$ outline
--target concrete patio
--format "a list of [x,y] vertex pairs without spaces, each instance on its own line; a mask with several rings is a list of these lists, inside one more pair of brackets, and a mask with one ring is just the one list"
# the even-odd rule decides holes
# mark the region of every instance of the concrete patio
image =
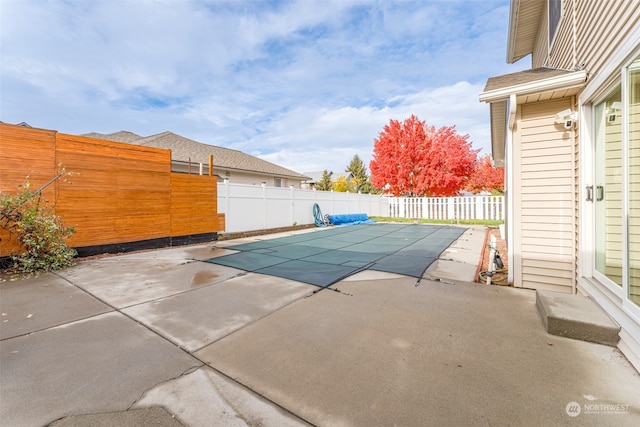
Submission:
[[[535,291],[473,284],[484,240],[484,228],[470,228],[427,270],[422,280],[389,273],[362,271],[325,289],[307,284],[207,263],[201,261],[230,252],[226,248],[239,240],[85,260],[64,271],[18,281],[0,282],[0,426],[160,425],[169,426],[253,426],[502,425],[640,425],[640,377],[616,348],[548,334],[537,310]],[[273,235],[242,239],[248,241],[278,237]]]

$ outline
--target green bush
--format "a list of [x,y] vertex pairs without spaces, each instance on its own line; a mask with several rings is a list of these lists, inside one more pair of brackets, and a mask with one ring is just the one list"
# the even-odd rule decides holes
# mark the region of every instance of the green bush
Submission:
[[[74,249],[68,247],[64,241],[74,233],[73,227],[65,227],[61,220],[41,197],[42,188],[32,192],[28,181],[20,186],[17,194],[0,194],[0,227],[6,230],[21,243],[24,251],[20,254],[11,257],[10,270],[23,273],[57,270],[70,266],[77,253]],[[57,177],[63,176],[66,172],[62,171]]]

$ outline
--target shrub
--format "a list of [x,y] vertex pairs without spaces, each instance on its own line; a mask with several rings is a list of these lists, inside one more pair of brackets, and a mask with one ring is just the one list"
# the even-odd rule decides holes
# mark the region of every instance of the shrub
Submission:
[[[64,226],[59,216],[55,215],[52,209],[42,197],[43,187],[35,191],[31,191],[29,181],[20,186],[17,194],[0,194],[0,227],[6,230],[19,241],[23,249],[23,253],[11,257],[12,265],[8,268],[16,272],[30,273],[40,271],[58,270],[70,266],[77,253],[74,249],[68,247],[64,241],[74,233],[74,228]],[[63,170],[57,177],[50,181],[48,185],[66,174]]]

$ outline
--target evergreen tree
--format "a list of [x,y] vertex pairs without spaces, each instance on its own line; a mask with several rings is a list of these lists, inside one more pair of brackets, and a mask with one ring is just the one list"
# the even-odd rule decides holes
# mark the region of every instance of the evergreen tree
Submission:
[[370,180],[370,178],[367,172],[367,169],[360,157],[356,154],[351,161],[349,165],[345,171],[351,173],[353,177],[352,179],[355,184],[355,191],[360,192],[364,194],[373,193],[373,186]]
[[323,191],[328,191],[332,190],[333,186],[331,179],[330,174],[327,170],[324,170],[320,181],[316,183],[315,188],[316,190]]

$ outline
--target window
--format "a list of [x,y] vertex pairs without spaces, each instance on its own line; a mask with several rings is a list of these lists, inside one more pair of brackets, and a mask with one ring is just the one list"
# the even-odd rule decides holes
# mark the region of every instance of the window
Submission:
[[276,178],[274,179],[275,183],[275,187],[282,187],[282,179],[280,178]]
[[622,165],[623,159],[622,102],[621,86],[617,85],[610,95],[595,107],[595,149],[596,161],[594,194],[593,198],[595,209],[595,245],[594,249],[596,270],[614,283],[619,287],[623,287],[623,255],[622,251],[623,233],[622,227],[623,215],[623,189],[622,185],[623,177]]
[[549,50],[550,50],[556,35],[562,16],[562,0],[548,0],[548,46]]

